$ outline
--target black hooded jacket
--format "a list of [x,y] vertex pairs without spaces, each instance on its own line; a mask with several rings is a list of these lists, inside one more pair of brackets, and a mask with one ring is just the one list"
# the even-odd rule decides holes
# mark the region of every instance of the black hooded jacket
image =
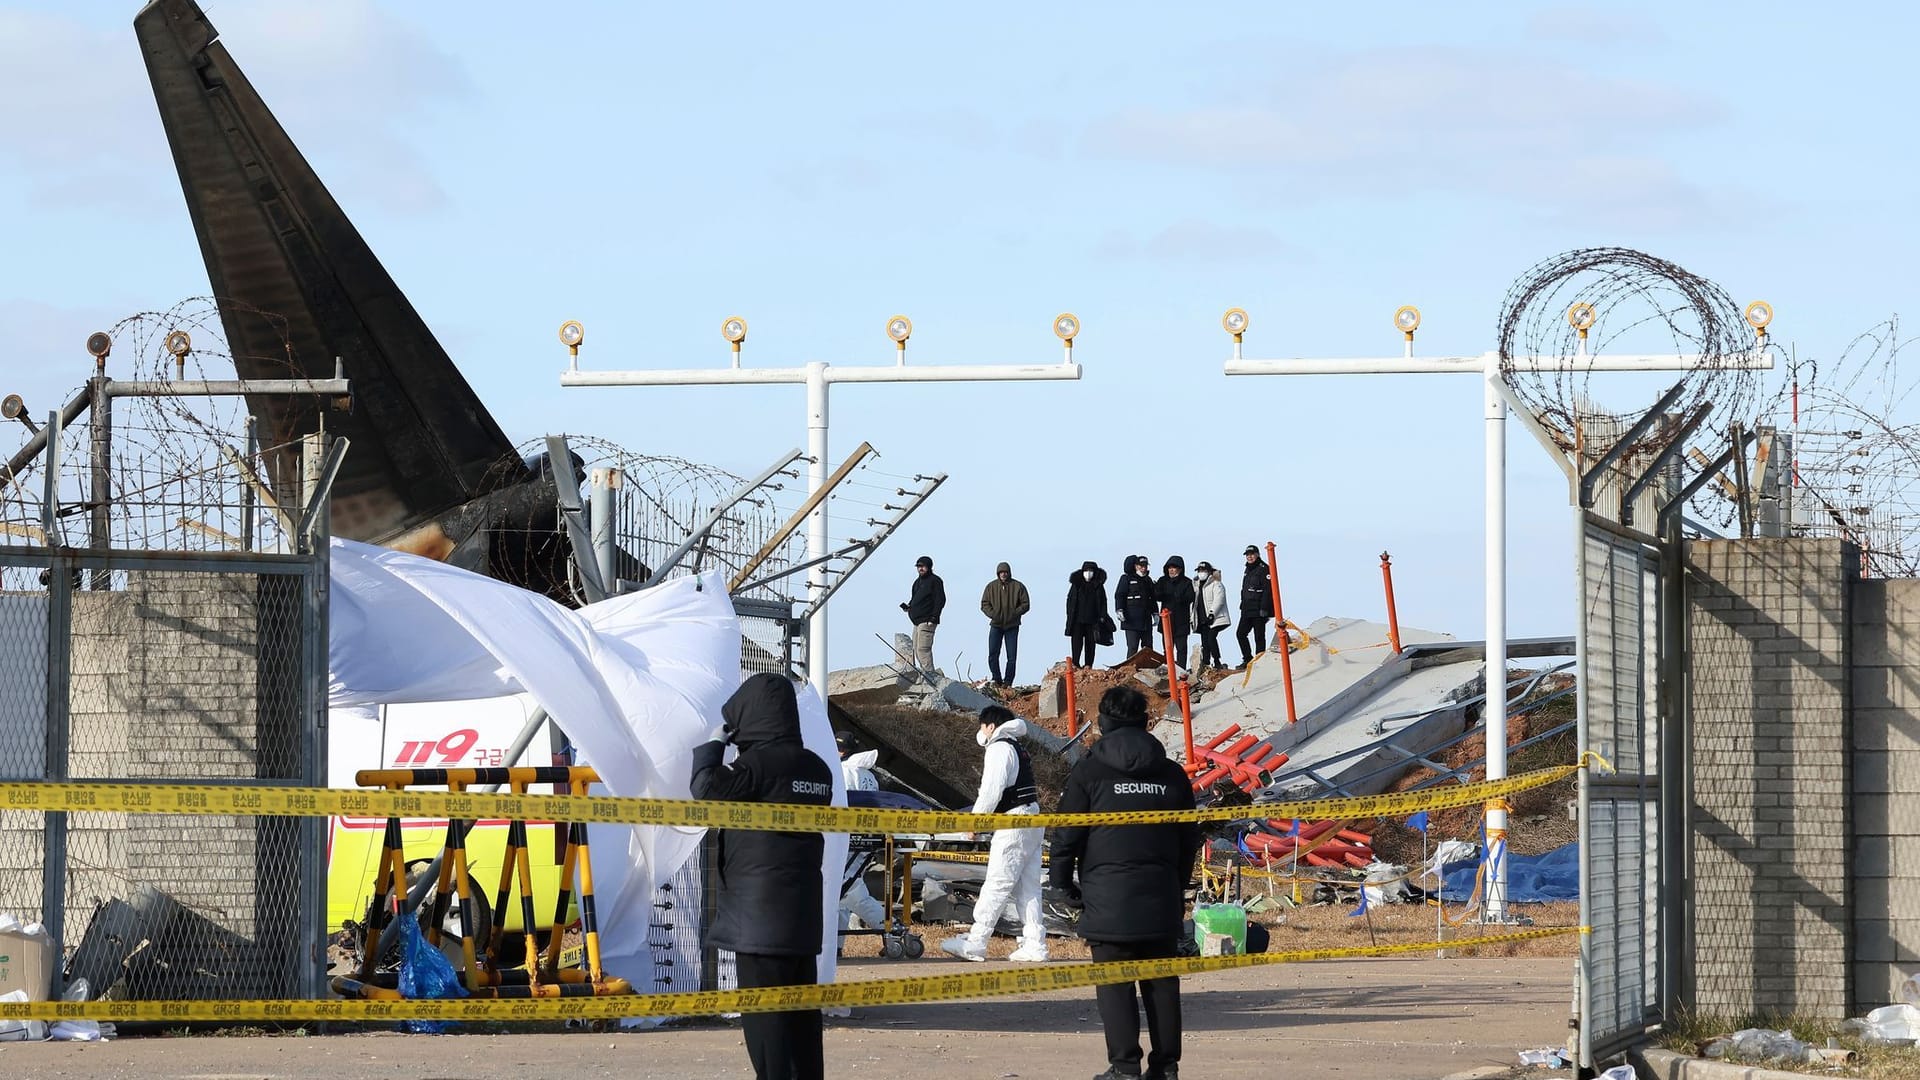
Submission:
[[[1077,632],[1097,631],[1103,617],[1108,615],[1105,587],[1106,572],[1090,560],[1069,576],[1069,590],[1066,600],[1066,634],[1070,636]],[[1084,579],[1084,573],[1088,569],[1094,573],[1091,581]]]
[[910,621],[916,626],[927,623],[938,624],[946,602],[943,580],[930,569],[925,575],[917,573],[911,589],[907,610]]
[[1133,561],[1129,560],[1127,571],[1117,583],[1113,599],[1115,616],[1122,628],[1138,632],[1157,632],[1158,607],[1156,602],[1154,582],[1146,566],[1141,566],[1138,574],[1133,573]]
[[[719,891],[709,944],[737,952],[777,956],[816,956],[821,952],[823,933],[822,834],[723,829],[718,832],[720,853]],[[751,676],[721,709],[729,737],[740,753],[731,765],[722,764],[726,745],[717,739],[694,749],[691,787],[694,798],[703,800],[828,805],[832,799],[833,775],[827,763],[803,745],[794,685],[779,675],[764,673]]]
[[1270,619],[1274,616],[1268,566],[1262,561],[1257,559],[1246,566],[1239,601],[1239,612],[1243,618]]
[[1183,572],[1179,578],[1168,575],[1163,576],[1154,584],[1155,597],[1162,608],[1170,610],[1173,634],[1177,638],[1185,638],[1190,634],[1196,596],[1194,584],[1185,574],[1185,565],[1182,556],[1169,556],[1167,567],[1177,567]]
[[[1185,911],[1185,893],[1202,837],[1197,822],[1156,825],[1072,827],[1054,829],[1049,850],[1050,881],[1055,888],[1072,893],[1076,866],[1084,909],[1076,927],[1089,942],[1171,941],[1180,937]],[[1195,805],[1191,783],[1181,767],[1168,758],[1160,742],[1141,727],[1106,728],[1110,718],[1102,714],[1103,735],[1071,770],[1057,808],[1062,813],[1192,809]]]

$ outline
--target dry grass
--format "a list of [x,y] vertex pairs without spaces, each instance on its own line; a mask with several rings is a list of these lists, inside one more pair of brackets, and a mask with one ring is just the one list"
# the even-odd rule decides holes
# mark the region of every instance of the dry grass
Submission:
[[1831,1038],[1839,1047],[1856,1052],[1854,1061],[1845,1065],[1796,1063],[1777,1061],[1743,1063],[1784,1071],[1865,1080],[1910,1080],[1920,1076],[1920,1050],[1910,1046],[1871,1045],[1854,1036],[1842,1034],[1840,1022],[1791,1016],[1761,1015],[1736,1019],[1724,1016],[1686,1013],[1677,1018],[1659,1038],[1660,1046],[1686,1054],[1700,1056],[1709,1042],[1743,1029],[1789,1030],[1796,1038],[1816,1046],[1826,1046]]

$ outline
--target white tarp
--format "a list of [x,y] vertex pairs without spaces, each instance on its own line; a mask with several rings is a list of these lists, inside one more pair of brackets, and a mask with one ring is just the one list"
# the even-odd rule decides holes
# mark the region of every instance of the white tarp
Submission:
[[[720,727],[720,707],[740,682],[740,630],[721,574],[679,578],[578,610],[568,609],[540,595],[431,560],[336,538],[331,551],[329,706],[343,710],[385,704],[489,698],[524,692],[546,709],[615,796],[690,799],[691,751]],[[696,851],[703,830],[595,825],[591,830],[604,968],[645,990],[656,976],[648,932],[654,892]],[[833,979],[838,891],[846,855],[846,836],[829,834],[823,872],[822,982]],[[803,686],[799,695],[804,744],[830,764],[838,759],[824,704]],[[835,805],[847,801],[836,771]]]

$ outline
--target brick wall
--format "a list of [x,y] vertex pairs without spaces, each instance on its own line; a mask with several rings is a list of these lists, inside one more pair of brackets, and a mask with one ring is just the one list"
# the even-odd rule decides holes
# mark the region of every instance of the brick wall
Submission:
[[1857,554],[1848,544],[1829,540],[1697,541],[1689,544],[1689,689],[1693,723],[1696,1006],[1705,1011],[1737,1015],[1784,1013],[1833,1018],[1849,1016],[1851,923],[1847,819],[1850,765],[1849,586],[1858,576]]
[[[131,571],[123,590],[75,593],[70,712],[73,733],[72,774],[75,778],[250,782],[259,779],[299,779],[303,767],[298,656],[298,588],[296,579],[237,574]],[[77,944],[97,903],[153,889],[179,906],[163,931],[174,968],[214,971],[213,982],[181,988],[206,997],[283,993],[299,926],[297,837],[286,822],[248,817],[77,814],[70,816],[68,944]]]
[[1920,675],[1920,580],[1857,581],[1852,614],[1853,780],[1852,804],[1855,954],[1852,968],[1856,1013],[1895,1002],[1900,984],[1920,972]]

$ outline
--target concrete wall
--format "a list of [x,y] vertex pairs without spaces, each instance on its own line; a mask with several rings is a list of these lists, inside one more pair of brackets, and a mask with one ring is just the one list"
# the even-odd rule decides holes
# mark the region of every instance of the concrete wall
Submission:
[[[74,778],[248,782],[260,779],[299,779],[303,767],[298,650],[298,579],[164,571],[131,571],[123,589],[74,592],[69,708],[72,736],[70,775]],[[137,898],[150,888],[173,902],[153,909],[178,913],[159,929],[178,974],[214,971],[219,990],[183,984],[167,988],[220,995],[284,993],[299,929],[297,835],[289,823],[271,818],[76,814],[69,818],[67,945],[78,945],[99,902]],[[10,836],[6,850],[31,846]]]
[[1858,576],[1857,552],[1838,540],[1699,541],[1689,544],[1689,670],[1694,755],[1694,954],[1696,1003],[1704,1011],[1737,1015],[1784,1013],[1839,1019],[1850,1014],[1852,893],[1845,854],[1849,849],[1848,799],[1851,759],[1849,663],[1850,585]]
[[1920,772],[1920,579],[1860,581],[1855,584],[1852,625],[1853,771],[1852,805],[1855,950],[1852,969],[1856,1013],[1894,1002],[1901,982],[1920,973]]

